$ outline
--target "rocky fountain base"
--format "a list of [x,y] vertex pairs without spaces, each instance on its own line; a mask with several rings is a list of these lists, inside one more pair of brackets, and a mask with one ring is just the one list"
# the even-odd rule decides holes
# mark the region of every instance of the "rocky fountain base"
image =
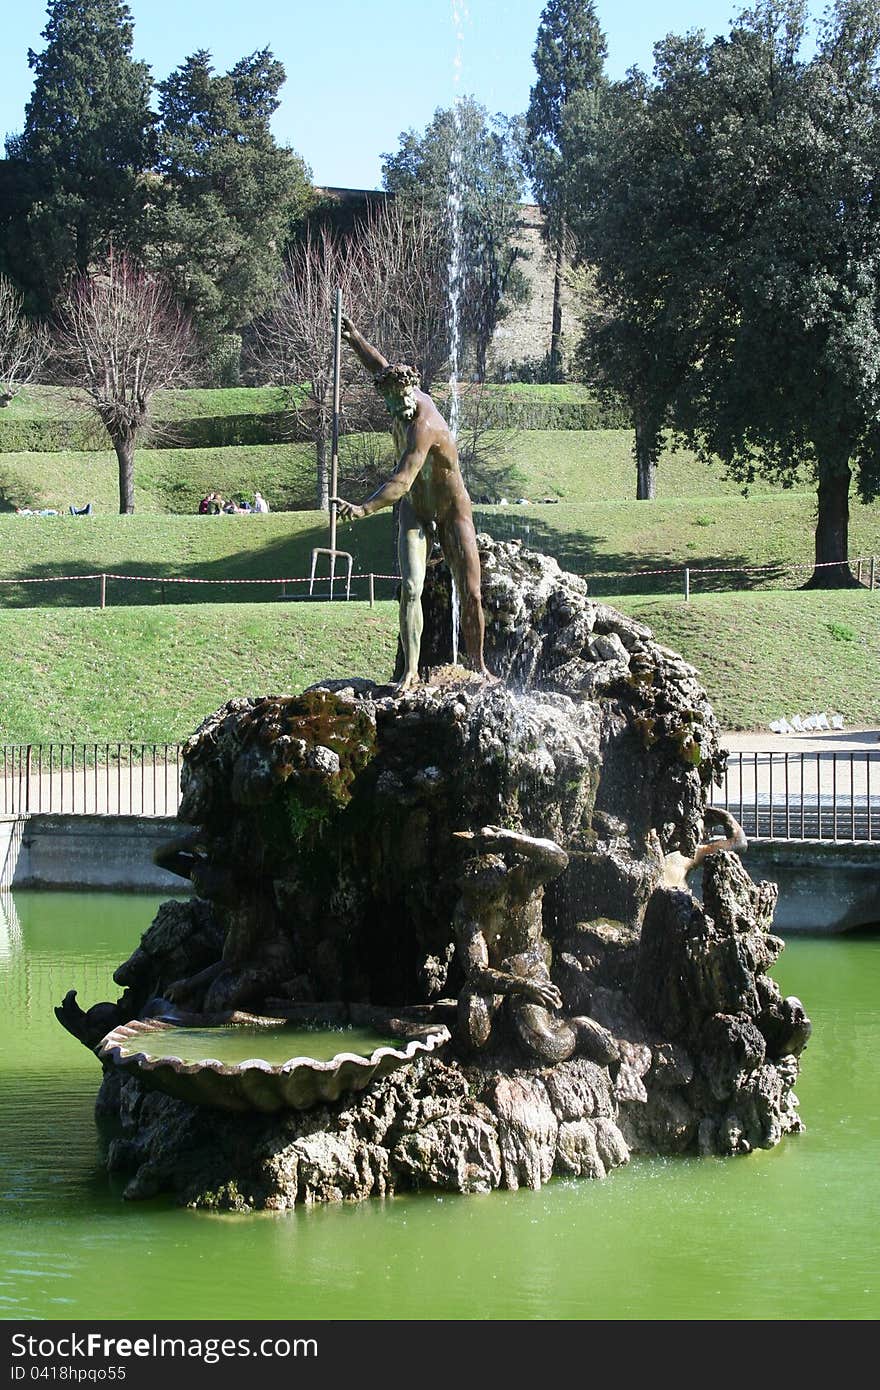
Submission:
[[414,1028],[450,1030],[451,1040],[354,1093],[302,1109],[235,1114],[165,1094],[107,1057],[97,1112],[109,1125],[108,1167],[128,1175],[128,1198],[170,1190],[190,1205],[239,1209],[381,1195],[415,1187],[475,1192],[544,1184],[553,1174],[601,1177],[635,1152],[733,1154],[771,1146],[801,1126],[792,1089],[810,1026],[798,1000],[784,999],[767,973],[783,944],[770,933],[776,888],[752,883],[735,853],[713,853],[703,861],[703,903],[685,885],[703,830],[710,784],[723,765],[712,710],[693,670],[640,625],[589,599],[584,584],[544,557],[481,537],[488,662],[503,682],[489,686],[447,666],[444,569],[435,570],[426,600],[424,655],[436,678],[406,695],[365,681],[330,682],[298,697],[233,701],[206,721],[186,746],[181,820],[195,828],[168,849],[165,862],[193,881],[196,897],[167,903],[116,978],[126,988],[121,1000],[82,1012],[69,994],[58,1017],[93,1048],[113,1029],[184,1010],[209,1019],[236,1010],[289,1017],[297,1012],[391,1008]]

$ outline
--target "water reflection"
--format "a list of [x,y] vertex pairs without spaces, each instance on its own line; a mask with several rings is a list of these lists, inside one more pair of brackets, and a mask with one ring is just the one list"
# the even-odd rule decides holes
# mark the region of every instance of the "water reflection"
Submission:
[[22,933],[14,898],[10,891],[0,891],[0,970],[22,948]]

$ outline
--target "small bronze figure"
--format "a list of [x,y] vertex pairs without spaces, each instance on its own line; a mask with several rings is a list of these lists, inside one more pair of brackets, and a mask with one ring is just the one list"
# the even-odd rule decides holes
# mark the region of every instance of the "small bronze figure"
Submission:
[[459,1029],[464,1041],[475,1050],[488,1044],[496,1016],[503,1005],[515,1038],[526,1051],[543,1062],[552,1064],[570,1058],[577,1044],[577,1032],[568,1020],[555,1016],[562,1007],[562,996],[548,973],[552,950],[542,934],[543,884],[563,872],[568,863],[568,854],[555,842],[488,825],[477,832],[455,832],[457,838],[474,842],[477,854],[466,862],[459,881],[461,893],[454,915],[455,937],[467,980],[459,998]]
[[724,808],[707,806],[704,815],[705,824],[713,822],[720,824],[727,832],[727,837],[711,839],[698,846],[692,856],[683,855],[680,851],[673,851],[663,857],[661,872],[661,886],[668,888],[685,888],[689,874],[701,865],[707,856],[723,851],[743,852],[748,846],[747,839],[740,825],[731,813]]

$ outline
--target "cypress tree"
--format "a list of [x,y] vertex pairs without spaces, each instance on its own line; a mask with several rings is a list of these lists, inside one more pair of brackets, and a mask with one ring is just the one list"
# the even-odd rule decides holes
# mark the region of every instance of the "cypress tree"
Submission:
[[526,116],[525,162],[539,203],[547,219],[547,234],[555,253],[553,320],[550,354],[551,371],[558,376],[562,363],[561,302],[570,195],[569,130],[593,116],[604,80],[604,63],[608,48],[591,0],[549,0],[541,15],[533,59],[537,75]]
[[11,259],[19,271],[19,279],[30,287],[32,305],[47,310],[65,278],[74,270],[82,274],[106,251],[108,243],[136,247],[140,239],[145,193],[142,176],[151,158],[150,69],[132,58],[133,26],[130,8],[120,0],[49,0],[44,50],[27,54],[35,76],[33,92],[26,108],[24,132],[7,140],[7,154],[21,167],[28,193],[25,209],[8,233],[13,242]]

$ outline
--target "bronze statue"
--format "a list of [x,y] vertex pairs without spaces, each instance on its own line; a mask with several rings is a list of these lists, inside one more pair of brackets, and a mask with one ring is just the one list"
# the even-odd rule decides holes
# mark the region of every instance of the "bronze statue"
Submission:
[[[549,1064],[570,1058],[578,1042],[576,1025],[552,1014],[562,1007],[562,996],[548,974],[552,950],[542,935],[543,884],[563,872],[568,863],[568,854],[552,840],[537,838],[507,829],[487,826],[476,832],[454,832],[459,839],[472,841],[481,851],[465,863],[459,882],[461,892],[454,914],[455,937],[467,980],[459,998],[459,1032],[471,1049],[484,1048],[492,1035],[494,1020],[503,1006],[515,1037],[528,1053]],[[515,857],[511,865],[505,860],[508,855]]]
[[363,338],[347,317],[342,318],[342,334],[371,375],[393,419],[392,432],[399,459],[394,474],[360,505],[333,497],[341,521],[358,519],[400,502],[398,548],[401,576],[400,631],[405,667],[398,687],[404,691],[418,683],[418,665],[423,622],[421,598],[434,529],[453,576],[461,605],[461,626],[469,664],[479,674],[490,677],[484,661],[484,621],[480,591],[480,564],[470,500],[461,473],[455,440],[430,395],[419,388],[419,377],[413,368],[400,363],[392,364]]

